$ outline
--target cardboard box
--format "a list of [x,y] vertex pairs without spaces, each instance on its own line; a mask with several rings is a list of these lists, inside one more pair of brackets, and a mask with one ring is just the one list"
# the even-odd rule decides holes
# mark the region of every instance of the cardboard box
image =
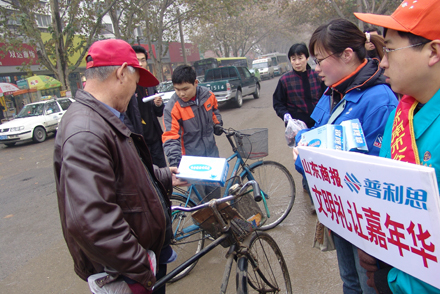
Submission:
[[309,131],[302,134],[301,141],[308,142],[308,146],[330,149],[349,151],[359,151],[368,152],[368,149],[360,121],[357,119],[342,121],[340,125],[334,125],[328,124]]
[[308,142],[308,146],[330,149],[345,150],[344,141],[343,126],[339,125],[332,125],[328,124],[314,129],[309,131],[302,134],[301,139],[302,142]]
[[195,184],[211,186],[219,186],[223,187],[225,184],[228,171],[229,167],[227,160],[223,158],[201,157],[193,156],[182,156],[180,163],[178,168],[180,173],[175,176],[179,178],[188,182],[188,183]]

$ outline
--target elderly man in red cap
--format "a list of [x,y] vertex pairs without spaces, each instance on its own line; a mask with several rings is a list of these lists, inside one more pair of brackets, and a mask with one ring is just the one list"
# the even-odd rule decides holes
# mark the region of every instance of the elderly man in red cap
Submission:
[[[380,65],[385,69],[384,73],[394,92],[404,94],[395,111],[390,116],[384,133],[380,156],[417,164],[421,164],[435,168],[438,182],[440,178],[440,138],[439,134],[440,128],[440,0],[412,0],[402,2],[393,14],[389,16],[359,13],[355,13],[355,16],[365,22],[384,27],[385,47],[383,48],[384,56]],[[397,269],[379,262],[379,267],[376,259],[360,251],[359,256],[361,265],[367,269],[368,284],[376,289],[377,293],[440,293],[440,290]]]
[[85,74],[87,81],[84,90],[77,90],[76,101],[65,114],[60,124],[55,142],[54,163],[57,194],[63,234],[74,262],[74,269],[78,276],[89,282],[90,287],[95,294],[105,289],[111,294],[116,286],[126,287],[125,293],[149,293],[156,280],[156,270],[159,260],[170,260],[173,256],[173,252],[169,245],[172,234],[170,223],[169,198],[173,185],[183,184],[175,178],[176,168],[161,168],[153,167],[150,154],[142,136],[132,133],[123,122],[123,114],[138,84],[145,87],[155,86],[159,82],[150,72],[140,66],[135,53],[131,46],[125,41],[113,39],[95,42],[90,48],[86,58],[87,64]]

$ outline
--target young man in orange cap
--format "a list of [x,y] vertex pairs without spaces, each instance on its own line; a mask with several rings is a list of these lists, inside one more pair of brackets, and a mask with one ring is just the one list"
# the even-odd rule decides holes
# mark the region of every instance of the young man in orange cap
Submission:
[[[356,17],[365,22],[384,27],[384,35],[385,39],[384,56],[380,65],[385,69],[384,74],[394,91],[404,95],[395,111],[390,116],[384,134],[380,156],[417,164],[421,164],[435,168],[437,180],[440,181],[440,138],[438,134],[440,130],[440,23],[438,19],[440,15],[440,1],[436,0],[403,1],[391,16],[355,13]],[[363,252],[359,252],[360,263],[366,269],[369,279],[368,284],[376,289],[377,293],[440,293],[440,290],[393,267],[385,266],[378,268],[376,259]]]
[[123,285],[126,289],[125,293],[143,294],[150,293],[157,278],[156,270],[159,259],[172,257],[173,252],[169,245],[172,237],[169,209],[169,197],[173,186],[181,183],[175,178],[176,168],[159,168],[153,165],[148,149],[142,136],[131,132],[124,123],[124,113],[130,100],[136,89],[136,84],[146,87],[158,85],[158,81],[151,73],[141,67],[134,51],[128,43],[122,40],[109,39],[95,42],[90,48],[86,58],[87,64],[85,74],[87,81],[85,88],[76,92],[76,103],[71,105],[61,121],[55,141],[54,162],[56,186],[62,229],[69,250],[73,258],[75,271],[80,278],[88,280],[93,293],[114,293],[104,291],[117,285]]

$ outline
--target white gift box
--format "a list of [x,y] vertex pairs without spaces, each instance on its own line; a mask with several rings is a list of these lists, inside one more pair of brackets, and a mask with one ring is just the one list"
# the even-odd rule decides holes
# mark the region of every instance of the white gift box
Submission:
[[350,120],[344,121],[339,125],[334,125],[328,124],[309,131],[302,134],[301,139],[302,142],[308,143],[308,146],[330,149],[349,151],[361,151],[368,152],[368,148],[361,124],[358,119],[354,119]]
[[345,140],[344,135],[343,127],[340,125],[332,125],[329,124],[322,126],[309,131],[302,134],[301,141],[308,143],[308,146],[321,148],[341,150],[345,150],[344,141]]
[[175,176],[179,178],[188,182],[188,183],[195,184],[211,186],[219,186],[223,187],[225,184],[228,171],[229,167],[227,160],[223,158],[203,157],[193,156],[182,156],[180,163],[178,168],[180,173]]

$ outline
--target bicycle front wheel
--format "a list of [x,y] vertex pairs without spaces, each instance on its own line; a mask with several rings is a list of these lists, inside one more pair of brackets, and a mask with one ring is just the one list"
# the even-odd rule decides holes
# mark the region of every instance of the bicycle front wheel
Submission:
[[[252,167],[251,172],[253,177],[258,184],[264,196],[266,201],[257,202],[266,218],[265,223],[258,229],[263,230],[272,229],[284,220],[292,209],[295,198],[295,185],[293,177],[287,169],[280,163],[272,161],[262,161],[259,165]],[[249,174],[245,173],[242,178],[242,182],[245,182],[243,178],[247,177],[249,181],[251,178]]]
[[[203,230],[199,226],[195,225],[189,212],[173,211],[172,214],[172,219],[173,239],[171,244],[172,248],[177,254],[177,259],[168,265],[167,271],[169,272],[200,251],[204,246],[204,241],[205,235]],[[173,194],[171,196],[171,206],[191,207],[195,206],[192,202],[187,200],[186,196]],[[195,267],[197,260],[169,281],[174,282],[179,280],[186,276]]]
[[275,293],[292,294],[292,288],[289,274],[287,266],[281,251],[274,239],[266,233],[257,231],[252,234],[249,249],[247,276],[249,286],[248,289],[248,293]]

